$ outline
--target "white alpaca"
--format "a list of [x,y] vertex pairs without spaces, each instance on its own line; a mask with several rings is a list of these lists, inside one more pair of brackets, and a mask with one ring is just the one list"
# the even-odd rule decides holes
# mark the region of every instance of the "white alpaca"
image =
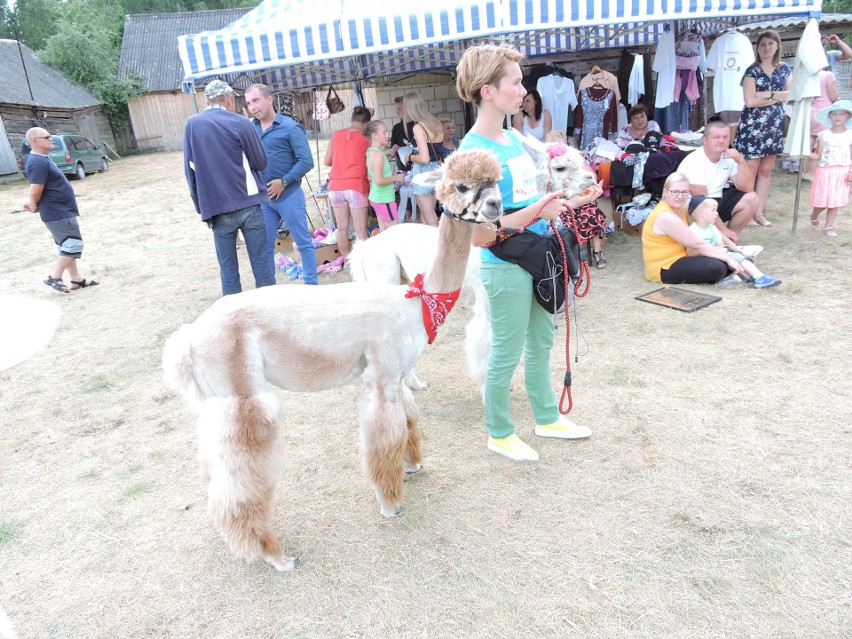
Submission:
[[[167,340],[162,357],[166,381],[189,400],[198,413],[199,457],[203,476],[208,483],[208,509],[215,525],[234,553],[251,560],[261,557],[281,571],[294,569],[298,560],[283,554],[271,527],[271,503],[281,466],[278,428],[279,404],[269,384],[291,391],[319,391],[359,381],[365,386],[359,409],[360,442],[363,461],[384,517],[400,515],[404,473],[419,470],[421,458],[417,405],[403,380],[427,345],[421,297],[410,297],[408,286],[348,283],[330,286],[273,286],[225,297],[217,301],[192,324],[182,327]],[[493,223],[502,213],[499,190],[500,167],[491,154],[476,151],[456,154],[446,162],[435,192],[447,212],[440,222],[438,248],[422,289],[427,293],[447,293],[461,288],[474,223]]]
[[[358,242],[349,257],[352,278],[356,281],[396,284],[404,280],[410,281],[417,273],[422,273],[434,262],[438,243],[437,229],[425,225],[403,224],[396,225],[364,242]],[[560,143],[543,144],[528,135],[521,138],[525,149],[532,157],[537,168],[537,184],[541,194],[565,189],[567,198],[580,193],[597,183],[596,174],[584,168],[585,160],[579,150]],[[465,350],[470,378],[483,389],[491,343],[491,328],[487,294],[481,281],[479,250],[473,250],[469,257],[459,306],[472,306],[473,315],[465,327]],[[420,390],[427,387],[412,371],[406,381],[413,390]]]

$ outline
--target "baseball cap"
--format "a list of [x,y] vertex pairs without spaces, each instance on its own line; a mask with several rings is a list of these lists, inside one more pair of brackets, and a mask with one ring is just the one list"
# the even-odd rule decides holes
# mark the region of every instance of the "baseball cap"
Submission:
[[232,87],[226,82],[217,79],[210,82],[205,88],[205,96],[208,100],[229,95],[235,95],[236,93]]
[[695,195],[691,197],[688,206],[688,210],[691,215],[702,203],[709,198],[705,195]]

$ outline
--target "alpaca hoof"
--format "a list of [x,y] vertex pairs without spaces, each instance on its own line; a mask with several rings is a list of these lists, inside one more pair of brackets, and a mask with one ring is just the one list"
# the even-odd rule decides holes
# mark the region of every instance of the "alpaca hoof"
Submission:
[[409,388],[414,391],[420,391],[428,389],[428,384],[423,382],[417,378],[413,372],[406,377],[406,382]]
[[399,517],[402,513],[402,509],[401,505],[397,505],[389,510],[381,506],[381,512],[382,516],[388,519]]
[[422,464],[410,464],[406,463],[404,466],[404,472],[409,475],[415,474],[422,469]]
[[298,566],[300,562],[298,558],[281,555],[277,557],[264,557],[264,559],[278,571],[281,572],[286,572],[294,570]]

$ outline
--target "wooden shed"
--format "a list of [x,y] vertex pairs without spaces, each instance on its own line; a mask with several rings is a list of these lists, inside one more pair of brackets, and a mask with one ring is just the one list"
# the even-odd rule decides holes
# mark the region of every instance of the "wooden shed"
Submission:
[[[136,77],[141,78],[142,93],[128,102],[131,124],[139,151],[168,151],[181,150],[184,122],[195,112],[191,97],[181,91],[183,75],[177,44],[177,37],[184,34],[220,29],[240,18],[250,9],[237,9],[175,13],[126,15],[118,75],[120,79]],[[199,110],[207,105],[202,93],[198,92],[195,98]]]
[[42,126],[52,133],[76,133],[86,137],[96,144],[106,143],[114,147],[115,141],[105,110],[97,98],[81,86],[67,81],[57,69],[40,61],[30,49],[14,40],[0,39],[0,108],[0,179],[20,176],[17,161],[21,143],[28,129],[34,126]]

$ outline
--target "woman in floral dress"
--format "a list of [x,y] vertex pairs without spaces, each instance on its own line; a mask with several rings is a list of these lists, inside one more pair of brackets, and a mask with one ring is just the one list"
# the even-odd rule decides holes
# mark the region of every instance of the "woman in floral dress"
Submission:
[[749,167],[756,176],[755,191],[761,200],[754,219],[758,225],[766,227],[773,224],[766,219],[764,211],[776,154],[782,153],[784,137],[784,104],[787,100],[792,77],[790,68],[781,61],[781,42],[779,34],[773,30],[767,30],[758,35],[756,47],[755,63],[748,67],[742,81],[745,102],[735,140],[733,145],[745,158]]

